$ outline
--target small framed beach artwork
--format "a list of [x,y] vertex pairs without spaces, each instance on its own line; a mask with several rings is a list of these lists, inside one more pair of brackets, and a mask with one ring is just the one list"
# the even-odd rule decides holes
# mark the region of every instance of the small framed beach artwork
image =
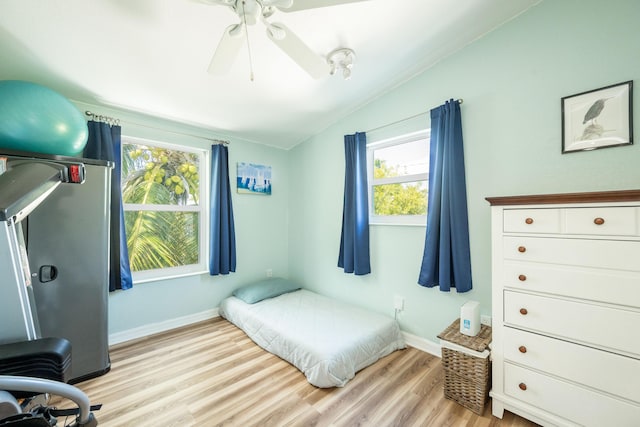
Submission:
[[632,81],[621,83],[561,98],[562,116],[562,153],[566,153],[617,146],[633,144],[632,103]]
[[271,195],[272,187],[271,179],[272,179],[272,167],[253,163],[237,162],[237,192],[241,194]]

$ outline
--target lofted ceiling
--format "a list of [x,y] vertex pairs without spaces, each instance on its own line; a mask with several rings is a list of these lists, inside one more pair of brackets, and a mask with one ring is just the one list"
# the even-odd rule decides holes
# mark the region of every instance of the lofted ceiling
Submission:
[[[245,43],[227,73],[215,76],[206,71],[225,29],[241,19],[230,7],[218,3],[226,0],[3,0],[0,7],[0,79],[22,79],[45,85],[73,100],[125,109],[204,128],[228,138],[235,137],[285,149],[291,148],[404,81],[475,40],[535,4],[540,0],[354,0],[349,3],[289,12],[275,11],[268,21],[284,23],[316,54],[323,59],[336,48],[351,48],[356,56],[351,78],[346,81],[340,73],[313,78],[269,39],[262,21],[247,27],[251,56]],[[315,4],[319,0],[293,0],[295,4]],[[253,68],[254,80],[250,80],[250,62]],[[326,0],[324,4],[340,3],[336,0]],[[262,0],[269,3],[287,0]]]

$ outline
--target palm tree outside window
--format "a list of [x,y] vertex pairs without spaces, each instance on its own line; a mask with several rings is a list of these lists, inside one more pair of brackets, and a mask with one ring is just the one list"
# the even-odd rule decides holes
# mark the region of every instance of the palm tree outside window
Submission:
[[182,146],[178,146],[152,141],[123,137],[122,152],[122,185],[125,225],[131,269],[135,282],[205,272],[205,229],[203,204],[203,182],[206,183],[205,151]]

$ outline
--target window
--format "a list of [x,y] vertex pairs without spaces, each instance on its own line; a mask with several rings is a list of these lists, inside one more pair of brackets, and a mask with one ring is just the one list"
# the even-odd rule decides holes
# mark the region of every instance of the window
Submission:
[[428,130],[424,130],[392,138],[368,143],[367,148],[367,157],[370,209],[370,224],[393,224],[426,225],[427,201],[429,170],[429,140],[430,134]]
[[204,183],[206,183],[206,151],[127,137],[123,137],[122,150],[122,167],[121,184],[125,226],[131,271],[136,282],[177,276],[206,271],[206,219]]

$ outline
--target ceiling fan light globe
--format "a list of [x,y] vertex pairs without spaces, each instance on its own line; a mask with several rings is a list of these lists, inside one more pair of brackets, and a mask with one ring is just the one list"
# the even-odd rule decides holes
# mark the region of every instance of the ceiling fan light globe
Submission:
[[338,48],[330,52],[327,56],[327,62],[331,68],[332,72],[329,74],[333,75],[338,70],[342,70],[342,74],[345,80],[350,79],[355,58],[355,53],[352,49],[346,48]]

